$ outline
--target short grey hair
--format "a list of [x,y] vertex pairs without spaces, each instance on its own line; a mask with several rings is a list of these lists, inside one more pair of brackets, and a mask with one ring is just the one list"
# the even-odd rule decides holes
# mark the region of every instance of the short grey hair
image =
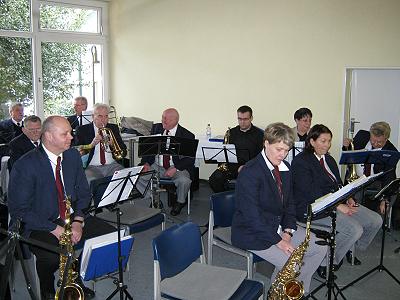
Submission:
[[94,103],[93,110],[93,114],[95,114],[98,110],[102,109],[106,109],[108,114],[110,112],[110,108],[109,105],[102,103],[96,103],[95,105]]
[[34,115],[29,115],[31,116],[27,116],[24,120],[25,126],[28,123],[35,123],[40,122],[41,124],[41,120],[38,116]]
[[372,124],[370,128],[370,133],[375,136],[379,136],[377,137],[384,136],[387,140],[390,136],[391,130],[390,126],[387,122],[381,121],[382,122],[377,122]]
[[282,142],[287,145],[291,148],[293,147],[295,138],[292,129],[287,125],[281,122],[277,122],[269,125],[267,127],[264,132],[264,137],[263,142],[268,141],[269,144],[273,144],[277,143]]
[[23,107],[23,104],[20,102],[14,102],[16,103],[12,103],[9,108],[9,112],[11,113],[16,107]]

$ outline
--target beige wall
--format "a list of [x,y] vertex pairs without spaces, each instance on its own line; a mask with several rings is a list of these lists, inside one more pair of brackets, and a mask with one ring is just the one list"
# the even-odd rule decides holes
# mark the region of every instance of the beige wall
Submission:
[[228,126],[234,126],[236,122],[235,113],[238,106],[248,104],[254,109],[254,123],[262,127],[274,121],[283,121],[294,127],[292,118],[294,110],[302,106],[308,106],[314,113],[313,123],[325,123],[334,133],[333,153],[337,158],[342,129],[345,67],[373,67],[400,66],[400,0],[188,0],[113,0],[110,5],[110,29],[111,103],[116,105],[119,115],[138,116],[146,119],[158,121],[164,108],[174,106],[181,112],[181,124],[194,132],[203,134],[207,123],[211,123],[214,133],[222,134]]

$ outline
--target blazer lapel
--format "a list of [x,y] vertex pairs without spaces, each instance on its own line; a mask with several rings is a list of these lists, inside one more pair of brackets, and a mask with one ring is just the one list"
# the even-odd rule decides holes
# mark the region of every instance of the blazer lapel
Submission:
[[278,203],[282,206],[283,206],[283,203],[282,203],[280,194],[275,180],[270,169],[268,167],[262,155],[260,154],[258,157],[259,163],[261,164],[263,171],[265,174],[267,181],[269,185],[269,189],[273,192]]

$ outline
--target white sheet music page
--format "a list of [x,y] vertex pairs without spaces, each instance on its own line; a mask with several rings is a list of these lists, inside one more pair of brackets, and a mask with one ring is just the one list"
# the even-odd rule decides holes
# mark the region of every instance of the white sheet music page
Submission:
[[101,200],[98,206],[99,208],[113,203],[117,200],[118,196],[122,189],[125,178],[129,175],[131,176],[122,192],[120,200],[125,200],[129,198],[129,195],[133,188],[133,186],[136,182],[138,178],[138,174],[140,173],[144,166],[142,166],[127,168],[114,172],[112,180],[108,185],[106,190],[103,195]]

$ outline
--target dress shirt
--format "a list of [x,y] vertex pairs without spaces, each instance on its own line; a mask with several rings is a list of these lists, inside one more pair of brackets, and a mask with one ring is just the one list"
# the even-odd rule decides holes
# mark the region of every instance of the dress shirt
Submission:
[[[89,165],[94,166],[102,166],[101,162],[100,161],[100,141],[95,147],[94,153]],[[112,153],[105,151],[105,158],[106,162],[105,164],[107,165],[112,163],[115,162],[114,158],[112,157]],[[94,123],[93,124],[95,135],[97,134],[99,129],[96,127]]]

